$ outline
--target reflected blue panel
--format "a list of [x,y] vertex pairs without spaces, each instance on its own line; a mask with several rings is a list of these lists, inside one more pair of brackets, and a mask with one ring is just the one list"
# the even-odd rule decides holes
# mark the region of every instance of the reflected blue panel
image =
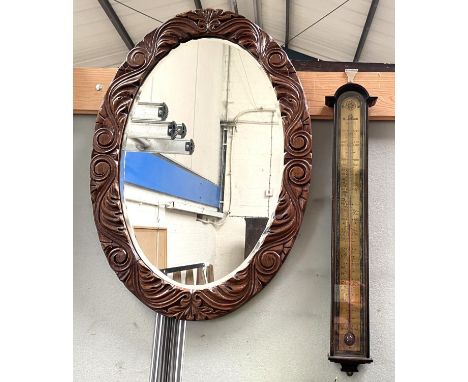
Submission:
[[220,195],[220,187],[208,180],[175,163],[164,157],[150,153],[126,152],[124,162],[124,182],[194,202],[214,207],[219,209]]

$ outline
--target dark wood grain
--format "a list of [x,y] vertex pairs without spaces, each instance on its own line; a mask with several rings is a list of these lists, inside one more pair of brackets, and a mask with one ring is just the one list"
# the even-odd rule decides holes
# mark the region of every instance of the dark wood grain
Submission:
[[[307,200],[311,175],[312,141],[310,122],[305,96],[295,71],[284,51],[273,39],[252,22],[234,13],[220,10],[204,9],[181,14],[168,21],[149,34],[129,52],[126,61],[119,69],[106,94],[96,121],[90,170],[91,174],[91,196],[96,226],[104,252],[112,269],[131,292],[150,308],[164,315],[187,320],[204,320],[220,317],[238,308],[262,290],[278,271],[288,254],[299,231]],[[155,65],[172,50],[184,42],[205,37],[225,39],[239,45],[251,54],[261,65],[269,77],[279,100],[285,138],[283,182],[274,220],[262,245],[249,262],[244,262],[238,272],[231,278],[208,289],[193,289],[173,284],[148,268],[133,245],[123,213],[119,184],[119,169],[124,128],[136,94]]]
[[325,61],[301,60],[292,60],[292,64],[293,64],[297,71],[311,72],[343,72],[347,69],[358,69],[359,73],[366,72],[395,72],[395,64],[379,63],[346,62]]

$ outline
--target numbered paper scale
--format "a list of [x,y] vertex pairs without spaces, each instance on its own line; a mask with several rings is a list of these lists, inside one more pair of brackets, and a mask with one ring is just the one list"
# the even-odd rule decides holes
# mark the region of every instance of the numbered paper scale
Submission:
[[334,145],[333,168],[332,265],[332,303],[330,349],[329,360],[341,364],[343,371],[350,375],[357,371],[358,364],[371,363],[369,347],[368,232],[367,193],[367,140],[368,108],[376,103],[376,97],[370,97],[368,93],[362,86],[352,83],[348,83],[337,90],[334,96],[326,97],[326,105],[334,108]]

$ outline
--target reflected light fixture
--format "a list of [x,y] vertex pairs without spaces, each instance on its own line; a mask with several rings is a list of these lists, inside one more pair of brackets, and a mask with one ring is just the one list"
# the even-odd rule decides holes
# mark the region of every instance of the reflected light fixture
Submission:
[[135,124],[136,121],[132,120],[132,124],[129,125],[127,132],[127,138],[139,138],[162,139],[166,139],[170,136],[170,139],[185,138],[187,131],[186,125],[183,123],[176,123],[175,121],[169,122],[160,122],[156,123],[144,122],[138,122]]
[[135,107],[132,113],[132,118],[141,119],[151,119],[155,120],[157,119],[161,121],[165,121],[168,115],[169,111],[166,103],[162,102],[146,102],[141,101],[137,102],[137,107]]
[[128,138],[125,150],[131,152],[147,152],[151,153],[174,154],[192,155],[194,151],[195,147],[193,139],[186,140],[184,139],[158,139],[136,138]]

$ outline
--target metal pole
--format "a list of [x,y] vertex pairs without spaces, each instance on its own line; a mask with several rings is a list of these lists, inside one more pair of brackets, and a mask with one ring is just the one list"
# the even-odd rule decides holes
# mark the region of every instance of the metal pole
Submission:
[[150,382],[181,382],[181,377],[183,355],[185,340],[185,335],[186,321],[167,317],[157,313],[156,312],[151,366],[150,373]]
[[366,20],[358,45],[353,61],[354,62],[358,62],[359,60],[369,31],[376,11],[379,1],[380,0],[372,0],[368,14]]
[[111,5],[108,0],[97,0],[113,25],[116,30],[128,49],[131,50],[135,45],[132,40],[119,18]]
[[176,340],[176,361],[174,370],[174,381],[179,382],[181,381],[182,368],[183,364],[183,356],[184,352],[185,340],[186,320],[177,320],[178,330]]
[[167,374],[168,368],[168,361],[169,357],[168,350],[170,348],[170,344],[169,339],[171,331],[171,320],[164,316],[165,325],[163,335],[162,359],[162,366],[159,371],[158,379],[154,382],[168,382]]
[[162,368],[162,358],[163,350],[162,352],[163,344],[163,335],[165,323],[164,317],[156,312],[155,321],[153,344],[151,363],[150,378],[150,382],[156,382],[161,368]]
[[238,13],[238,11],[237,0],[231,0],[231,6],[233,10],[237,15]]
[[261,5],[261,1],[259,0],[253,0],[253,7],[255,24],[256,24],[261,28],[262,28]]
[[284,45],[285,49],[288,49],[288,46],[290,34],[290,14],[291,4],[291,0],[286,0],[286,17],[285,36],[285,41]]

